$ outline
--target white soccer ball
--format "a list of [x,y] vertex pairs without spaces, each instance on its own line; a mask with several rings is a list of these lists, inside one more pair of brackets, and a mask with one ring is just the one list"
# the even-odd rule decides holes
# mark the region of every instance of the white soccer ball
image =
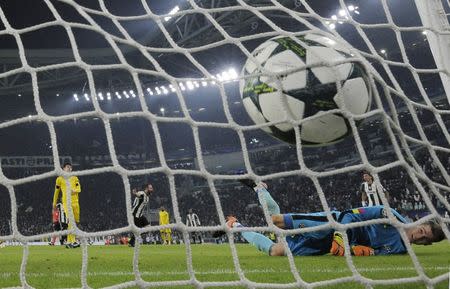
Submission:
[[[289,37],[275,37],[263,43],[251,53],[254,57],[266,71],[278,74],[275,78],[263,72],[254,61],[248,59],[244,66],[240,83],[240,90],[245,108],[252,120],[257,124],[285,120],[288,113],[288,119],[300,120],[319,114],[324,114],[320,117],[304,121],[300,127],[300,136],[303,145],[324,145],[336,142],[351,134],[351,128],[347,119],[338,113],[324,113],[325,111],[338,108],[347,110],[356,115],[365,113],[370,109],[371,99],[371,90],[364,66],[357,62],[348,62],[330,67],[324,64],[290,73],[282,73],[290,70],[320,63],[331,63],[344,60],[350,57],[351,53],[345,46],[330,38],[314,34],[308,34],[298,39],[306,45],[301,45]],[[275,137],[288,143],[296,144],[294,127],[288,122],[282,122],[262,129]],[[338,94],[337,80],[342,86],[342,93]],[[281,93],[280,88],[278,80],[281,84]]]

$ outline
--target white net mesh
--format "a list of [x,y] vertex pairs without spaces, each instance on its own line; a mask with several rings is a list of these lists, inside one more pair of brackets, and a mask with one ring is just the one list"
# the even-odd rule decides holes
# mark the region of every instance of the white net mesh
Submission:
[[[152,7],[147,1],[138,1],[120,11],[117,5],[102,1],[82,5],[72,1],[43,1],[51,17],[40,23],[20,28],[12,24],[15,19],[0,5],[0,19],[4,27],[0,32],[1,37],[10,37],[17,48],[15,58],[21,64],[0,74],[1,79],[28,77],[35,113],[29,116],[14,116],[0,123],[0,131],[31,123],[44,124],[50,140],[49,146],[54,164],[51,171],[16,179],[5,177],[7,166],[2,162],[0,184],[8,190],[11,205],[10,232],[0,237],[4,241],[20,241],[23,245],[23,255],[20,270],[21,287],[29,287],[27,281],[28,243],[52,234],[28,235],[21,232],[18,222],[18,204],[15,187],[60,175],[69,176],[61,170],[61,143],[58,139],[58,123],[97,117],[104,128],[109,165],[84,169],[75,172],[78,177],[87,177],[102,173],[119,174],[124,187],[127,224],[122,228],[99,232],[88,232],[76,227],[73,232],[82,239],[82,258],[81,281],[83,288],[89,288],[88,248],[87,238],[124,233],[130,230],[136,234],[160,231],[159,225],[140,229],[134,226],[131,210],[131,177],[163,173],[167,178],[175,222],[166,227],[179,230],[186,245],[186,262],[189,278],[181,281],[144,281],[139,264],[140,245],[135,246],[133,261],[134,281],[118,284],[113,288],[175,286],[189,285],[199,288],[222,286],[242,286],[246,288],[311,288],[355,281],[367,288],[383,285],[423,283],[429,289],[449,278],[447,273],[429,278],[408,241],[405,230],[409,225],[402,224],[390,213],[387,218],[346,225],[339,224],[331,217],[330,195],[323,184],[325,179],[365,169],[373,173],[378,182],[383,173],[399,168],[430,214],[420,219],[419,224],[437,217],[443,226],[446,237],[450,240],[450,233],[444,224],[450,221],[441,216],[443,210],[450,211],[448,198],[450,190],[449,161],[450,149],[448,92],[450,36],[448,22],[450,9],[448,1],[431,1],[419,11],[414,1],[353,1],[285,1],[190,1],[182,4],[169,15],[166,8]],[[207,232],[226,228],[218,183],[237,179],[235,175],[214,171],[215,160],[225,163],[225,159],[204,156],[205,146],[201,136],[205,129],[234,130],[236,143],[240,145],[243,165],[249,173],[239,177],[268,180],[297,177],[309,179],[318,209],[328,212],[329,226],[345,233],[346,228],[377,223],[390,224],[398,228],[414,265],[415,277],[384,279],[371,279],[360,273],[350,254],[350,248],[346,245],[346,261],[352,276],[314,282],[306,282],[288,249],[289,271],[296,281],[279,284],[252,281],[242,268],[232,233],[251,230],[274,232],[280,237],[324,228],[306,228],[284,231],[273,226],[266,206],[264,212],[268,225],[227,230],[235,270],[240,278],[236,281],[206,282],[198,280],[193,264],[189,233],[193,230]],[[217,55],[235,56],[238,61],[247,59],[255,45],[274,36],[296,37],[309,31],[322,34],[326,31],[351,46],[357,60],[362,62],[370,74],[370,82],[374,90],[372,110],[363,115],[354,115],[341,111],[348,119],[354,136],[354,156],[347,160],[322,166],[312,153],[337,155],[334,148],[304,148],[299,142],[289,156],[298,160],[293,169],[282,165],[272,172],[252,166],[257,155],[247,138],[249,133],[267,125],[242,125],[235,117],[227,83],[234,80],[233,69],[221,74],[217,69]],[[154,167],[125,167],[118,155],[117,139],[113,135],[115,120],[142,119],[154,135]],[[184,225],[180,207],[177,180],[179,176],[203,177],[211,194],[220,225],[191,228]],[[55,112],[48,106],[51,101],[43,95],[43,89],[52,85],[51,74],[57,71],[68,78],[85,75],[84,88],[76,90],[75,100],[86,98],[88,108],[61,114]],[[166,139],[161,134],[161,123],[169,125],[188,125],[192,131],[193,153],[198,169],[174,167],[165,154]],[[216,86],[223,112],[222,121],[208,121],[193,115],[192,106],[185,96],[189,91],[211,84]],[[66,39],[64,47],[43,47],[40,53],[55,60],[42,60],[37,50],[26,48],[29,35],[45,33],[56,26]],[[170,94],[179,102],[178,110],[160,109],[159,104],[149,105],[148,96]],[[113,111],[104,103],[111,98],[135,99],[136,108],[128,111]],[[383,140],[378,143],[354,122],[369,119],[367,130],[375,130]],[[80,48],[80,31],[100,38]],[[440,20],[424,24],[424,17]],[[137,34],[134,25],[145,25]],[[69,205],[69,221],[75,221]],[[118,85],[114,80],[120,81],[123,73],[127,76]],[[390,205],[383,194],[383,205]],[[287,119],[292,123],[299,124],[297,120]]]

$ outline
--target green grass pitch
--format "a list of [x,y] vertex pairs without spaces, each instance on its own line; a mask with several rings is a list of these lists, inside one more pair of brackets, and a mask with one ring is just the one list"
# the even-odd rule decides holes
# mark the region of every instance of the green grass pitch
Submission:
[[[67,249],[61,246],[30,246],[26,277],[27,283],[34,288],[73,288],[82,286],[80,276],[81,272],[82,254],[81,248]],[[88,286],[95,288],[111,286],[134,280],[132,262],[134,249],[124,246],[88,246]],[[140,250],[139,265],[142,278],[147,282],[180,280],[189,280],[185,246],[181,245],[164,246],[156,245],[143,245]],[[292,274],[286,257],[268,257],[247,244],[238,244],[237,249],[240,266],[248,280],[260,283],[286,283],[295,282]],[[238,281],[239,277],[234,268],[229,244],[219,245],[208,244],[206,245],[192,245],[192,261],[197,281]],[[417,276],[410,257],[406,255],[400,256],[381,256],[353,258],[355,266],[363,276],[375,279],[385,279]],[[318,256],[316,257],[295,257],[295,263],[302,279],[308,282],[313,282],[351,276],[344,258],[331,256]],[[450,247],[447,241],[430,246],[413,246],[417,256],[427,275],[432,278],[450,271]],[[19,274],[23,251],[22,247],[12,246],[0,249],[0,287],[20,287]],[[376,289],[399,288],[426,288],[425,284],[417,283],[375,286]],[[355,282],[348,282],[327,286],[322,286],[318,288],[365,288],[362,284]],[[449,289],[448,278],[434,287],[441,289]],[[196,288],[190,285],[180,286],[157,287],[151,288]],[[247,288],[242,286],[232,287],[206,287],[209,288]]]

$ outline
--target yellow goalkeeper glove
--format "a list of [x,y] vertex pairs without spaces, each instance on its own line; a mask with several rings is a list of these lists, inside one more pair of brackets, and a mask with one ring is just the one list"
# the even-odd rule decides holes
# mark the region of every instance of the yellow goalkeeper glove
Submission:
[[341,234],[337,232],[335,232],[333,238],[331,249],[330,248],[330,253],[336,256],[344,256],[345,250],[344,241]]
[[352,247],[352,253],[356,256],[370,256],[375,255],[374,253],[374,249],[370,247],[366,246],[359,245],[355,245],[353,246]]

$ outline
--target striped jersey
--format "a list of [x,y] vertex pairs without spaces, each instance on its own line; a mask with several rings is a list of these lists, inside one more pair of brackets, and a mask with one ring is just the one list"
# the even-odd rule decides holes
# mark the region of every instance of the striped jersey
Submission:
[[367,197],[367,206],[371,207],[372,206],[377,206],[382,205],[381,199],[379,195],[381,191],[386,192],[386,191],[381,184],[378,184],[374,182],[373,181],[371,185],[367,182],[363,182],[360,189],[361,193],[366,193]]
[[52,221],[55,225],[57,223],[62,224],[66,224],[67,222],[66,214],[64,213],[64,209],[62,204],[61,203],[57,203],[56,208],[57,209],[53,210],[52,217]]
[[186,221],[186,225],[191,227],[195,227],[200,226],[200,221],[198,215],[194,213],[190,213],[192,214],[187,214]]
[[149,201],[149,196],[143,191],[139,191],[136,193],[136,197],[134,200],[132,208],[132,214],[135,218],[139,218],[143,216],[145,206],[146,206]]

